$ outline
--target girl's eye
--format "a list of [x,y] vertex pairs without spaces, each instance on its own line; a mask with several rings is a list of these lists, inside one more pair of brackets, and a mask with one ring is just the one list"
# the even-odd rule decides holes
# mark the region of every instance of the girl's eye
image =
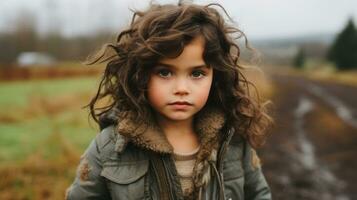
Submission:
[[171,76],[171,72],[170,71],[165,69],[162,69],[158,71],[157,74],[162,77],[166,78],[170,76]]
[[[164,78],[168,78],[172,76],[172,72],[170,70],[166,69],[161,69],[156,72],[156,75],[157,73],[160,77]],[[200,70],[196,70],[192,72],[191,75],[193,78],[197,79],[201,78],[206,75],[204,71]]]
[[196,78],[202,78],[200,77],[205,76],[205,73],[203,71],[199,70],[195,71],[193,71],[192,74],[193,77]]

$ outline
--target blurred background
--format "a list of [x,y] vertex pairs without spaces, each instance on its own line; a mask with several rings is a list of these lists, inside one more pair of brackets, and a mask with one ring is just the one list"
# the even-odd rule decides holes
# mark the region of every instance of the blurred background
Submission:
[[[357,20],[357,0],[289,0],[249,0],[194,1],[199,4],[217,2],[225,7],[237,26],[246,33],[249,41],[259,55],[243,49],[242,64],[252,67],[244,72],[249,79],[256,84],[263,100],[272,100],[271,111],[276,123],[265,146],[258,151],[263,163],[263,170],[272,189],[274,199],[301,199],[348,200],[357,199],[357,53],[357,32],[355,24]],[[63,199],[65,190],[73,180],[80,156],[98,130],[96,124],[88,118],[88,110],[82,109],[96,92],[103,66],[86,66],[81,64],[89,54],[93,53],[105,43],[114,41],[117,34],[130,23],[132,13],[129,9],[144,9],[149,5],[149,0],[76,0],[1,0],[0,6],[0,199]],[[177,3],[177,1],[155,1],[159,3]]]

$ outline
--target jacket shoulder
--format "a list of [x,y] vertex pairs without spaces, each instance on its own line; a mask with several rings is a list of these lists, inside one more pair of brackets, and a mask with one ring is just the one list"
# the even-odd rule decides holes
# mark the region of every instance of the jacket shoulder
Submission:
[[134,162],[143,160],[147,160],[147,157],[144,151],[132,144],[128,138],[120,134],[116,129],[116,125],[112,125],[105,128],[96,136],[96,140],[98,151],[100,155],[102,163],[111,162],[111,161],[130,162],[134,161]]
[[256,151],[245,138],[242,137],[235,140],[232,139],[232,140],[228,147],[227,154],[227,160],[229,161],[240,160],[242,163],[245,169],[250,171],[260,167],[261,163]]
[[123,136],[116,132],[116,130],[115,125],[111,125],[101,130],[99,134],[98,133],[95,139],[97,148],[97,149],[100,155],[102,161],[104,162],[109,158],[114,156],[118,156],[118,154],[122,153],[125,147],[126,147],[127,141],[126,137]]

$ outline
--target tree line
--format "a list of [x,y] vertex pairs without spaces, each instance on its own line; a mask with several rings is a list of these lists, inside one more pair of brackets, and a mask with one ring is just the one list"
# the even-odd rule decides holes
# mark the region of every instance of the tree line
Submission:
[[25,32],[4,33],[0,33],[0,64],[3,66],[9,66],[6,64],[15,63],[18,55],[22,52],[34,51],[39,52],[44,52],[49,54],[57,60],[67,61],[79,60],[83,60],[91,53],[98,48],[102,44],[109,41],[110,34],[106,33],[98,34],[94,36],[79,36],[71,38],[67,38],[62,36],[58,34],[52,34],[41,37],[34,32],[23,31]]
[[66,37],[60,34],[60,27],[58,24],[57,29],[45,34],[40,34],[38,30],[36,22],[33,15],[29,14],[24,14],[16,21],[10,30],[3,30],[0,34],[0,66],[4,67],[11,66],[11,64],[15,63],[19,53],[33,51],[49,54],[57,60],[66,61],[83,60],[91,53],[101,46],[103,43],[111,41],[113,38],[113,34],[109,31],[98,32],[91,36],[86,36]]
[[[325,59],[331,62],[334,63],[337,69],[344,70],[357,69],[357,31],[356,27],[352,18],[350,18],[345,26],[342,31],[338,34],[329,48]],[[299,49],[293,61],[294,66],[298,68],[302,68],[306,61],[306,54],[303,48],[299,48]]]

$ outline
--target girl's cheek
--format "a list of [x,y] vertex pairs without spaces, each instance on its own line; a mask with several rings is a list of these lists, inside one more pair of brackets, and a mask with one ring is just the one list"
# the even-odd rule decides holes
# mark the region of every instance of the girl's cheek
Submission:
[[162,104],[165,99],[167,87],[167,85],[166,85],[161,81],[157,79],[154,78],[150,80],[148,86],[148,98],[151,104],[153,105],[157,105]]
[[211,87],[211,81],[208,81],[208,82],[200,87],[197,92],[197,99],[199,102],[199,103],[204,105],[207,102],[209,94]]

